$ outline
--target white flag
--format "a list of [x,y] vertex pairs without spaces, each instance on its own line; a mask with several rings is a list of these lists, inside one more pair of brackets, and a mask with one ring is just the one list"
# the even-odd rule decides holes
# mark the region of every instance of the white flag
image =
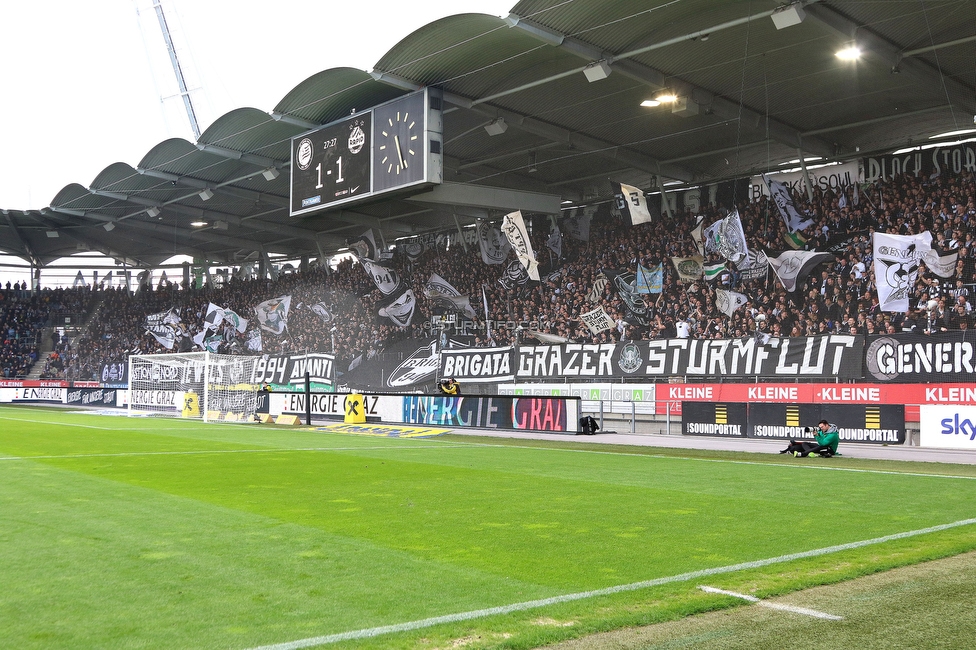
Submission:
[[254,308],[257,319],[261,329],[280,335],[287,327],[288,313],[290,308],[291,296],[287,295],[272,299],[261,303]]
[[503,236],[501,231],[498,227],[480,219],[477,224],[477,233],[479,245],[483,262],[489,265],[497,265],[503,263],[511,249],[511,245],[506,237]]
[[737,210],[730,213],[723,219],[716,222],[704,230],[704,244],[706,252],[715,252],[720,254],[728,260],[736,264],[748,259],[748,249],[744,232]]
[[787,251],[782,253],[777,257],[768,257],[768,262],[777,277],[788,292],[793,292],[799,284],[803,283],[815,267],[821,263],[835,261],[835,256],[829,253],[810,251]]
[[611,182],[615,197],[615,208],[631,226],[653,221],[643,190],[632,186],[615,182]]
[[372,229],[355,238],[347,239],[346,243],[350,250],[357,258],[378,261],[379,257]]
[[599,306],[593,310],[581,314],[581,318],[586,325],[594,335],[606,330],[613,329],[616,325],[615,321],[608,315],[602,306]]
[[931,233],[927,231],[917,235],[895,235],[877,232],[873,234],[873,248],[875,277],[881,311],[907,312],[919,269],[919,263],[925,253],[931,250]]
[[731,317],[736,310],[745,304],[748,300],[747,296],[738,292],[721,289],[716,289],[716,307],[722,312]]
[[215,304],[213,303],[209,303],[205,318],[205,328],[214,330],[218,329],[224,319],[224,310]]
[[804,217],[797,211],[793,203],[792,197],[787,186],[780,182],[770,179],[763,175],[763,180],[765,181],[771,197],[776,205],[782,219],[786,225],[790,233],[802,230],[813,224],[813,220]]
[[958,259],[958,250],[954,250],[941,253],[933,248],[923,253],[923,260],[927,268],[935,274],[943,278],[949,278],[956,274],[956,263]]
[[504,216],[502,230],[515,252],[519,260],[528,273],[530,279],[540,281],[537,261],[532,250],[528,234],[520,210]]
[[224,320],[234,325],[235,329],[240,333],[242,333],[246,330],[249,320],[241,317],[235,312],[229,309],[223,309],[223,316]]

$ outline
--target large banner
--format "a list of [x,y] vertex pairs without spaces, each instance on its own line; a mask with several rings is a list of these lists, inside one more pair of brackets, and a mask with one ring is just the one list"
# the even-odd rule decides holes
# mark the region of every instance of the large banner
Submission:
[[927,335],[919,335],[907,333],[873,336],[867,339],[865,358],[865,378],[869,381],[919,383],[942,383],[949,377],[954,381],[974,381],[976,377],[976,334],[970,331],[958,331]]
[[971,143],[942,147],[938,147],[921,151],[914,151],[903,154],[867,158],[863,160],[865,182],[873,182],[880,179],[887,180],[902,173],[921,178],[927,178],[934,174],[950,172],[957,176],[965,172],[976,172],[976,147]]
[[[849,188],[859,181],[860,172],[858,161],[834,165],[830,165],[814,168],[808,168],[808,174],[814,187],[824,190],[831,189],[836,191]],[[786,186],[790,192],[798,191],[806,193],[806,181],[802,171],[775,173],[768,173],[765,178],[773,180]],[[764,195],[768,195],[768,189],[763,175],[751,177],[750,182],[749,200],[754,201]]]
[[304,390],[305,374],[308,372],[312,389],[320,391],[332,391],[335,377],[335,358],[333,354],[310,353],[291,355],[265,355],[256,361],[251,384],[271,384],[274,390]]
[[479,382],[496,382],[511,381],[514,377],[514,347],[509,347],[498,348],[445,349],[441,351],[438,376],[444,378],[454,378],[461,382],[467,380]]
[[566,344],[555,346],[520,346],[517,351],[516,376],[521,379],[538,379],[543,381],[563,377],[609,378],[613,377],[628,378],[689,376],[702,377],[757,377],[823,379],[858,379],[862,376],[863,336],[829,335],[821,337],[772,338],[766,343],[757,342],[754,337],[722,340],[670,339],[601,344]]
[[70,389],[65,392],[65,398],[64,403],[70,405],[108,408],[120,406],[121,401],[118,397],[119,391],[100,388],[96,389],[86,388],[80,389]]

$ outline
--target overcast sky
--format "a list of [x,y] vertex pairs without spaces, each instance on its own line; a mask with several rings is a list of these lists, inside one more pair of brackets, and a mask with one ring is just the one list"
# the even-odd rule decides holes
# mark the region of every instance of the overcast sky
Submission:
[[[48,0],[41,2],[2,0],[0,12],[0,208],[35,209],[48,206],[62,187],[74,182],[88,187],[100,171],[115,161],[135,165],[158,142],[174,136],[194,141],[181,100],[171,95],[177,88],[152,0]],[[227,111],[246,106],[269,111],[296,85],[321,70],[336,67],[353,67],[368,71],[394,45],[418,28],[439,18],[464,12],[506,16],[517,0],[438,0],[341,2],[337,0],[161,0],[190,89],[202,131]]]

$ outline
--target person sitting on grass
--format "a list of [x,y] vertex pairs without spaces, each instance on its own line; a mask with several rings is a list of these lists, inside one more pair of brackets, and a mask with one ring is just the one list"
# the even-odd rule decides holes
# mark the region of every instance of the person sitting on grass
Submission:
[[[826,420],[821,420],[817,426],[815,436],[816,442],[810,441],[797,441],[791,440],[787,448],[779,453],[790,453],[796,457],[806,457],[812,454],[824,457],[830,457],[838,455],[839,435],[837,425],[830,423]],[[809,433],[811,428],[807,427],[804,432]]]

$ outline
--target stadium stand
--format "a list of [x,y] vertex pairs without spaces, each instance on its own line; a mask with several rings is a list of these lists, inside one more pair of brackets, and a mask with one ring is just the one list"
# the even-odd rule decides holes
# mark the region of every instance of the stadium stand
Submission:
[[[375,315],[383,297],[357,262],[345,260],[332,271],[320,267],[281,276],[276,280],[230,280],[225,286],[187,289],[171,284],[155,290],[147,286],[132,294],[123,289],[105,290],[103,305],[74,349],[57,350],[66,360],[67,374],[74,379],[96,379],[103,364],[124,362],[129,353],[167,352],[144,328],[146,315],[174,308],[180,310],[184,349],[193,349],[192,337],[203,330],[209,302],[251,318],[258,303],[286,294],[293,296],[287,330],[280,336],[264,333],[261,354],[309,351],[335,352],[341,370],[358,358],[370,358],[401,339],[431,336],[430,320],[435,308],[422,291],[431,274],[437,273],[470,299],[482,320],[482,287],[494,320],[534,324],[541,332],[581,342],[612,342],[629,339],[673,338],[683,329],[694,338],[729,338],[751,336],[759,329],[774,336],[814,336],[831,333],[933,332],[973,328],[968,295],[976,279],[973,255],[973,220],[976,213],[976,178],[968,173],[925,178],[903,175],[862,188],[857,205],[849,205],[833,191],[815,190],[812,201],[795,193],[796,208],[815,220],[804,232],[806,250],[834,248],[836,260],[821,266],[792,292],[787,292],[770,271],[764,279],[747,280],[731,265],[711,282],[681,283],[668,259],[696,253],[691,234],[698,216],[690,210],[651,223],[630,227],[605,208],[595,212],[588,243],[564,237],[560,261],[547,253],[548,219],[537,221],[532,243],[541,261],[544,281],[508,290],[498,282],[505,266],[484,264],[477,252],[457,247],[431,249],[414,261],[396,249],[391,264],[411,284],[419,304],[410,326],[398,327]],[[915,234],[931,230],[936,243],[959,252],[955,276],[948,282],[922,267],[911,309],[905,314],[880,311],[873,275],[871,233]],[[663,292],[648,305],[643,325],[634,323],[627,305],[608,283],[599,299],[618,326],[593,336],[579,318],[595,304],[586,298],[598,278],[664,262]],[[736,202],[751,250],[783,251],[786,229],[770,200],[764,198],[752,203]],[[523,333],[505,325],[477,333],[470,342],[479,346],[510,345]],[[716,287],[744,293],[750,301],[729,316],[716,308]],[[220,351],[247,354],[247,335],[224,323]],[[724,216],[731,206],[708,205],[701,212],[705,226]],[[315,313],[310,307],[318,302],[328,306],[329,314]],[[931,313],[924,308],[931,299],[939,303]],[[253,317],[247,331],[258,329]],[[722,260],[713,253],[705,262]]]

